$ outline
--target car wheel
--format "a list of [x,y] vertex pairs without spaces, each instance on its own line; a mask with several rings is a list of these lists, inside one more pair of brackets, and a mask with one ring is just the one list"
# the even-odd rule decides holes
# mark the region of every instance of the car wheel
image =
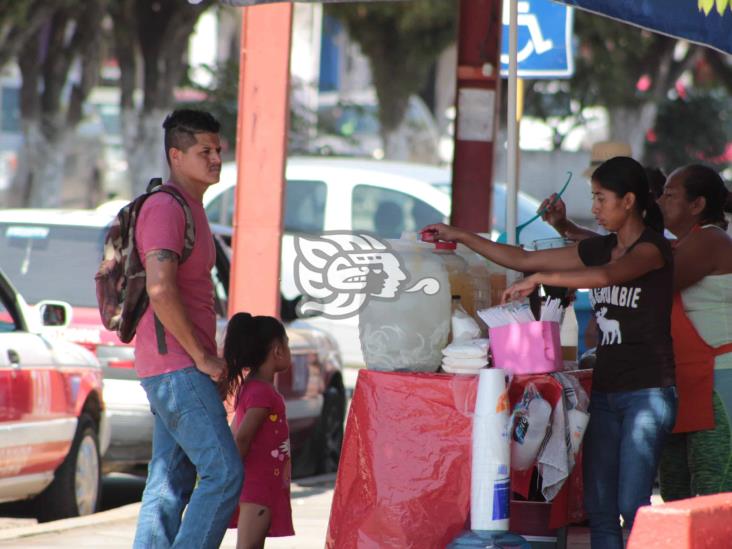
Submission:
[[319,422],[316,439],[318,443],[316,447],[317,457],[316,465],[318,474],[336,472],[339,463],[343,436],[345,408],[345,396],[343,390],[331,385],[325,395],[324,403]]
[[68,454],[60,467],[56,470],[53,482],[36,499],[37,516],[39,523],[71,517],[91,514],[97,510],[101,491],[101,463],[97,430],[94,422],[88,415],[82,415],[79,420],[75,436]]

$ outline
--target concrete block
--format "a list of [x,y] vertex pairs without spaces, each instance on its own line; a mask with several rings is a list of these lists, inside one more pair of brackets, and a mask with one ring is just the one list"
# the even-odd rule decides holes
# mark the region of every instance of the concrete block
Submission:
[[732,492],[714,495],[703,496],[641,508],[638,512],[627,545],[627,549],[718,549],[732,547]]

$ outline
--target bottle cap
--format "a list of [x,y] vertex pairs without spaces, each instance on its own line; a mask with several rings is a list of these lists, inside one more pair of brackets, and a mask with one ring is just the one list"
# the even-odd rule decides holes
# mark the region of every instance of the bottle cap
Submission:
[[422,241],[431,243],[436,241],[435,232],[436,231],[431,230],[421,231],[420,233]]
[[439,241],[435,243],[435,245],[436,249],[441,250],[456,250],[457,246],[458,245],[454,242],[444,241]]

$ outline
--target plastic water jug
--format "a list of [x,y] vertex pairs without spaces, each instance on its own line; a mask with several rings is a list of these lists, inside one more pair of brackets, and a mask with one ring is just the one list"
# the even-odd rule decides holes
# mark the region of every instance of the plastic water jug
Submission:
[[447,343],[451,319],[451,295],[447,271],[441,259],[432,252],[433,245],[418,242],[415,235],[410,238],[387,240],[399,262],[402,280],[395,296],[390,298],[370,298],[359,312],[359,330],[361,346],[366,367],[373,370],[390,371],[413,371],[436,372],[440,366],[442,359],[441,351]]
[[435,243],[432,252],[441,259],[447,270],[451,294],[454,299],[458,295],[462,304],[466,301],[472,293],[472,286],[467,274],[468,264],[466,260],[455,252],[457,244],[453,242],[440,241]]

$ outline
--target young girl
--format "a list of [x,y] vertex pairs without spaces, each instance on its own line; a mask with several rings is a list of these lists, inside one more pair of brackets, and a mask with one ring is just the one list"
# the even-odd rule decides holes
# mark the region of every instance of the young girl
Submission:
[[618,517],[622,515],[625,527],[630,530],[638,507],[649,504],[662,446],[675,423],[676,395],[674,384],[674,362],[670,329],[673,282],[673,260],[670,246],[663,236],[663,220],[650,192],[647,178],[641,165],[629,157],[615,157],[601,164],[592,175],[593,216],[611,234],[587,239],[576,246],[531,252],[482,239],[476,235],[446,225],[432,225],[424,228],[439,239],[460,242],[493,261],[518,271],[535,273],[505,290],[504,299],[527,297],[540,284],[572,288],[592,288],[591,297],[600,328],[607,336],[599,343],[593,376],[589,423],[584,442],[584,497],[591,528],[592,548],[623,549],[623,537]]
[[294,536],[290,500],[290,486],[291,464],[289,434],[283,398],[273,386],[275,373],[285,371],[291,367],[291,357],[285,328],[277,319],[267,316],[252,316],[247,313],[238,313],[229,321],[224,347],[224,357],[228,365],[227,394],[237,394],[234,427],[235,440],[244,464],[245,477],[240,498],[237,549],[259,549],[264,547],[265,537]]

